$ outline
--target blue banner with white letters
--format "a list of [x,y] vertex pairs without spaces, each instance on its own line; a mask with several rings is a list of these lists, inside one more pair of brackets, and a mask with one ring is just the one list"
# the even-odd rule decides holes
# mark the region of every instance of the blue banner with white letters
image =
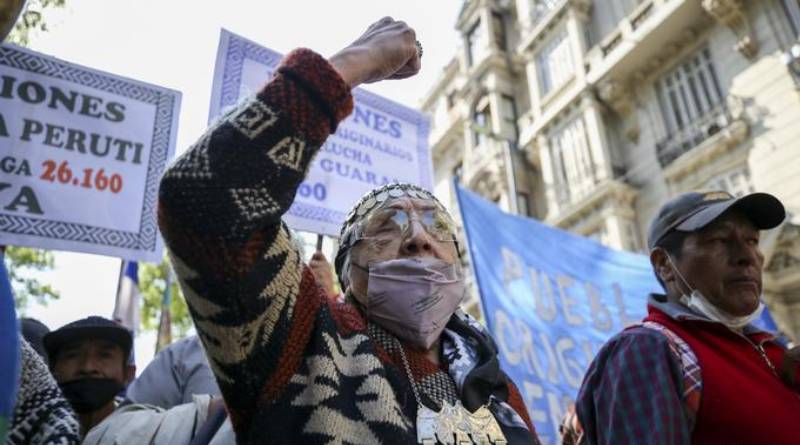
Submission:
[[[647,256],[608,248],[597,242],[541,223],[535,220],[504,213],[492,203],[455,184],[486,322],[499,347],[501,367],[519,387],[540,438],[544,444],[559,444],[558,427],[567,407],[575,398],[589,364],[604,342],[628,325],[639,321],[645,316],[648,294],[664,292],[656,279]],[[775,333],[778,328],[766,309],[756,326]]]
[[499,347],[502,367],[520,389],[538,433],[544,444],[558,444],[558,426],[568,404],[576,397],[585,371],[596,353],[605,341],[628,325],[640,320],[645,314],[648,293],[662,291],[645,256],[611,249],[591,240],[545,225],[534,220],[507,214],[472,192],[457,186],[459,202],[487,324]]

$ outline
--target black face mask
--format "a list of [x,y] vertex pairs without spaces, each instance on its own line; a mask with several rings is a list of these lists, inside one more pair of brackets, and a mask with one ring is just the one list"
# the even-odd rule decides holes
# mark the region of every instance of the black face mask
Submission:
[[113,399],[125,386],[115,379],[105,378],[83,378],[76,380],[66,382],[59,385],[66,398],[70,403],[75,411],[80,414],[90,413],[96,411],[101,408]]

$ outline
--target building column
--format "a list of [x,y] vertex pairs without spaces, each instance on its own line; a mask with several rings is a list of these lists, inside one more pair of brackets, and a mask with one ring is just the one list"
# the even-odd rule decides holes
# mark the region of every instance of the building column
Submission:
[[529,86],[530,106],[530,111],[533,117],[533,123],[539,120],[542,114],[540,103],[540,84],[538,78],[537,64],[535,63],[536,55],[532,53],[529,53],[529,62],[525,65],[526,77]]
[[555,188],[555,175],[553,171],[553,162],[551,156],[549,142],[546,136],[540,134],[536,138],[536,150],[538,150],[539,157],[541,164],[542,179],[545,186],[545,195],[547,207],[546,214],[548,218],[556,214],[559,208]]
[[612,164],[608,147],[608,140],[605,128],[597,101],[591,95],[586,95],[582,100],[584,127],[595,169],[596,179],[599,183],[604,180],[613,178]]
[[484,28],[484,32],[487,33],[486,38],[487,47],[486,50],[487,55],[493,51],[499,46],[495,40],[495,34],[493,29],[492,10],[490,6],[485,6],[480,10],[479,15],[480,19]]
[[[620,222],[620,216],[612,213],[611,217],[607,218],[605,222],[607,237],[607,246],[621,250],[625,250],[627,247],[624,241],[623,226]],[[613,205],[612,201],[611,205]]]
[[518,16],[518,21],[521,25],[520,27],[523,35],[532,28],[531,13],[532,0],[516,0],[516,5]]
[[464,142],[464,160],[463,167],[465,170],[469,168],[469,163],[475,148],[474,146],[472,126],[473,123],[472,118],[472,109],[468,117],[468,118],[464,120],[463,126]]
[[498,137],[505,138],[503,130],[503,118],[501,115],[501,94],[494,89],[487,93],[491,114],[491,137]]
[[570,44],[573,61],[573,65],[575,68],[575,80],[582,85],[585,81],[586,73],[584,67],[584,57],[588,50],[585,35],[585,27],[584,23],[581,19],[581,14],[574,9],[570,9],[566,24],[567,31]]
[[459,49],[460,55],[460,66],[463,67],[463,72],[468,73],[473,65],[470,60],[468,35],[466,32],[461,34],[461,39],[462,43]]

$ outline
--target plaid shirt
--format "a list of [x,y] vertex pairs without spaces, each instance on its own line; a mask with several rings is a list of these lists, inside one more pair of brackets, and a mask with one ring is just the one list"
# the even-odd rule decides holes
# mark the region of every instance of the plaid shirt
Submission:
[[[584,444],[690,444],[702,387],[701,371],[695,355],[687,344],[674,333],[658,323],[646,322],[627,329],[608,341],[598,353],[586,374],[576,402],[576,408],[584,433]],[[660,301],[659,296],[651,296],[649,304],[675,319],[705,319],[681,305]],[[760,330],[748,325],[745,329],[746,335]]]

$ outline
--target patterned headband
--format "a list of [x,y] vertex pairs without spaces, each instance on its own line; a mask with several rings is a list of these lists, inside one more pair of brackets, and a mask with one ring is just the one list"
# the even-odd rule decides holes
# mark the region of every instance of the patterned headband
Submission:
[[342,226],[340,234],[340,239],[358,222],[362,219],[372,210],[380,207],[388,200],[407,196],[413,198],[430,200],[434,201],[441,210],[447,211],[435,196],[431,192],[413,184],[405,183],[392,183],[384,185],[373,190],[364,195],[354,206],[348,214]]
[[377,188],[367,193],[356,203],[347,216],[340,232],[339,247],[335,260],[335,269],[342,282],[342,269],[345,258],[353,243],[352,236],[352,229],[373,210],[382,207],[386,202],[397,198],[406,197],[429,200],[435,202],[438,208],[450,215],[447,210],[431,192],[413,184],[405,183],[390,183]]

